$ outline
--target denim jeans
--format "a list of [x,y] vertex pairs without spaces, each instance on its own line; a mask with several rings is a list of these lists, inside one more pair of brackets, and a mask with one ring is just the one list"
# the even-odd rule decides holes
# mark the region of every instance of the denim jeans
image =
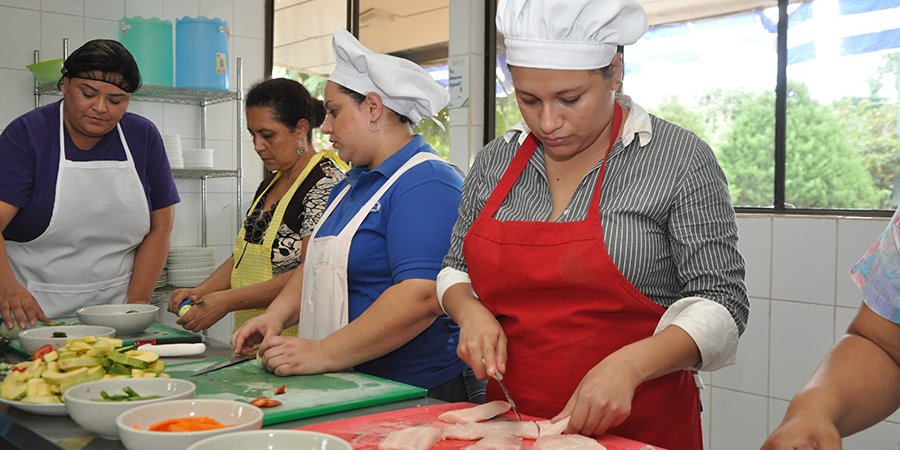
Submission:
[[445,383],[428,391],[428,396],[437,399],[448,402],[470,402],[480,404],[484,402],[485,389],[487,381],[477,380],[472,370],[467,367],[464,372]]

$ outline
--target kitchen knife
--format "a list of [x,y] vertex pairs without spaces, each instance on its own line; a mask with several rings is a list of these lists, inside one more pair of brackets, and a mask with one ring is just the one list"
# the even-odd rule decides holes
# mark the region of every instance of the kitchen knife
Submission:
[[146,351],[150,351],[156,353],[161,357],[169,357],[188,356],[202,354],[206,349],[206,344],[202,343],[175,343],[173,344],[164,344],[160,345],[152,344],[144,344],[139,346],[137,350]]
[[208,366],[204,367],[193,372],[190,376],[195,376],[203,374],[226,367],[233,365],[255,358],[255,355],[251,354],[244,354],[240,355],[237,355],[227,360]]
[[170,337],[161,337],[149,339],[138,339],[131,341],[124,341],[122,346],[128,346],[133,345],[140,346],[146,344],[160,345],[182,343],[199,343],[203,342],[203,336],[199,335],[190,335],[192,336]]
[[510,405],[512,410],[515,414],[518,420],[521,422],[522,418],[517,409],[515,403],[511,397],[509,392],[502,380],[502,376],[497,371],[494,376],[494,378],[497,382],[506,398],[507,401]]

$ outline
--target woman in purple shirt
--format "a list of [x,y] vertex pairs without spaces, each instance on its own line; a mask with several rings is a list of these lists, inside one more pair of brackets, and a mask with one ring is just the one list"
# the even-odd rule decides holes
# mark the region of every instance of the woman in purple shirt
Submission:
[[16,325],[22,328],[50,318],[71,316],[77,308],[93,304],[116,303],[147,303],[165,262],[174,215],[174,206],[179,199],[158,130],[149,120],[126,112],[132,93],[140,87],[140,76],[134,58],[119,42],[108,40],[92,40],[75,51],[65,61],[59,86],[64,100],[28,112],[11,122],[0,137],[0,315],[9,329]]

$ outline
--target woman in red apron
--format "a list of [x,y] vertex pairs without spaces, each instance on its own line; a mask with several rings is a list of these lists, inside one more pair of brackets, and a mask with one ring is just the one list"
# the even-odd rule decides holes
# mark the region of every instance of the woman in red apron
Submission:
[[[498,28],[505,36],[508,62],[526,129],[513,131],[489,144],[478,157],[466,182],[460,214],[437,286],[444,309],[461,327],[459,353],[480,378],[501,375],[521,413],[558,420],[569,417],[567,432],[594,435],[610,433],[672,449],[701,450],[700,399],[692,368],[712,369],[732,363],[737,338],[746,323],[748,304],[743,284],[743,262],[736,250],[736,228],[726,185],[709,147],[684,130],[652,117],[626,97],[617,95],[624,68],[616,46],[634,43],[647,28],[642,7],[629,0],[605,2],[549,0],[541,1],[505,0],[497,13]],[[488,383],[487,401],[504,398],[496,383]]]

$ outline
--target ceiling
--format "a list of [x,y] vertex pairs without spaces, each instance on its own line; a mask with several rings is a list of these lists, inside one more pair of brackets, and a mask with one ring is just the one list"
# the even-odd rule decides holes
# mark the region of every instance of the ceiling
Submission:
[[[422,64],[446,58],[449,33],[449,0],[359,0],[360,20],[360,40],[368,47],[377,52],[399,54]],[[274,45],[274,64],[313,73],[328,74],[334,66],[330,42],[333,30],[346,26],[346,2],[331,0],[275,0]],[[651,26],[699,18],[721,15],[763,7],[777,6],[777,0],[637,0],[645,8]]]

